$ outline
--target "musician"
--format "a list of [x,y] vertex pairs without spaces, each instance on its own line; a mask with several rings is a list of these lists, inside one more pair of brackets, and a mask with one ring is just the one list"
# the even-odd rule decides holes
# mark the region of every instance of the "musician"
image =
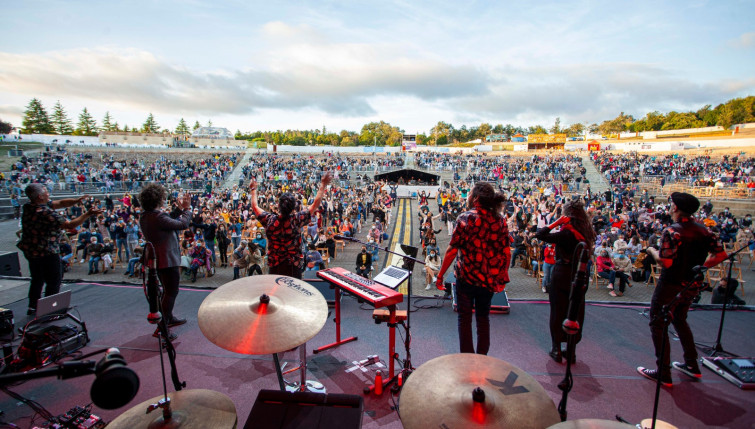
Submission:
[[439,290],[444,290],[443,278],[452,261],[457,260],[455,267],[460,353],[475,353],[472,334],[472,317],[473,309],[477,324],[477,354],[487,354],[490,344],[489,311],[494,293],[502,291],[509,281],[508,266],[510,259],[509,236],[506,221],[500,212],[505,199],[504,195],[496,192],[491,184],[486,182],[478,182],[471,191],[467,203],[470,210],[459,215],[445,258],[437,275],[436,286]]
[[46,296],[53,295],[59,292],[63,274],[63,267],[60,256],[60,239],[65,230],[74,229],[86,221],[89,217],[99,215],[101,210],[94,207],[72,220],[68,220],[55,210],[71,207],[89,198],[88,194],[75,199],[50,200],[49,191],[44,185],[37,183],[32,183],[25,188],[25,192],[30,201],[23,206],[21,239],[17,246],[24,254],[28,261],[31,280],[28,295],[29,301],[27,315],[33,315],[36,311],[38,301],[42,294],[43,287]]
[[257,189],[257,182],[253,179],[250,184],[250,189],[252,209],[260,222],[265,226],[266,234],[269,242],[268,247],[268,257],[269,273],[288,276],[300,279],[303,268],[303,254],[301,246],[301,232],[303,227],[308,225],[312,216],[316,213],[328,186],[332,179],[332,175],[329,171],[322,178],[318,191],[312,204],[305,210],[295,212],[297,198],[292,194],[287,192],[282,194],[278,201],[278,213],[270,213],[263,210],[258,206]]
[[[593,250],[596,235],[583,204],[580,200],[571,200],[563,208],[563,215],[559,220],[548,226],[537,230],[535,237],[545,242],[555,244],[555,264],[551,278],[549,291],[550,313],[550,331],[552,343],[552,348],[548,355],[555,361],[561,364],[562,358],[561,342],[566,342],[566,335],[562,328],[562,324],[567,315],[572,282],[579,260],[580,252],[575,252],[579,243],[584,242],[586,246],[584,251],[591,255]],[[578,294],[579,303],[577,318],[580,328],[576,336],[576,342],[580,342],[584,318],[584,294]],[[560,225],[560,230],[553,232],[553,230]]]
[[[191,203],[189,197],[185,194],[178,195],[177,204],[178,208],[181,212],[177,219],[172,218],[168,212],[161,210],[165,202],[166,190],[161,184],[151,183],[144,187],[140,193],[138,199],[144,211],[140,220],[140,226],[146,241],[150,242],[154,248],[154,255],[156,259],[157,275],[163,287],[163,294],[161,302],[162,315],[169,327],[179,326],[186,323],[186,319],[176,317],[173,312],[175,303],[179,290],[181,255],[178,237],[178,232],[189,228],[191,221]],[[174,333],[170,333],[170,340],[178,336]],[[158,336],[159,330],[155,330],[154,336]]]
[[[699,265],[711,267],[723,261],[727,256],[716,236],[693,220],[692,216],[700,206],[699,200],[691,194],[675,192],[670,196],[671,204],[670,212],[674,223],[662,232],[660,251],[650,247],[646,251],[661,267],[661,273],[651,301],[650,314],[651,333],[657,359],[657,369],[653,370],[638,366],[637,371],[643,376],[654,381],[660,377],[662,384],[668,387],[672,385],[670,370],[670,347],[667,335],[664,342],[664,325],[661,312],[663,307],[671,303],[677,295],[682,294],[670,310],[671,321],[677,333],[684,352],[684,363],[673,361],[673,367],[691,377],[698,378],[702,376],[697,361],[697,355],[693,335],[687,322],[687,313],[693,300],[702,290],[702,282],[694,280],[695,274],[692,268]],[[659,355],[664,347],[663,356]]]

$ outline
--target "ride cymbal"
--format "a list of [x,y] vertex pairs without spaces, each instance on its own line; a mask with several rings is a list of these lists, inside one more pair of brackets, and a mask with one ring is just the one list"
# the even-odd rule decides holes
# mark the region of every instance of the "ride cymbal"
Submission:
[[566,421],[549,427],[548,429],[636,429],[635,426],[615,421],[594,419],[578,419],[580,420]]
[[400,416],[405,429],[490,427],[501,428],[545,428],[560,421],[555,405],[542,386],[528,374],[519,368],[504,361],[483,355],[465,353],[446,355],[428,361],[411,374],[404,385],[400,398]]
[[141,403],[133,407],[119,416],[108,425],[108,429],[159,429],[163,428],[180,429],[235,428],[237,423],[236,409],[232,400],[222,393],[203,389],[192,389],[169,393],[172,416],[166,420],[163,416],[163,410],[159,408],[155,409],[148,414],[146,412],[150,405],[157,403],[165,397],[161,395]]
[[207,296],[199,308],[198,317],[199,327],[206,338],[223,349],[238,353],[256,355],[277,353],[289,350],[306,342],[317,334],[322,328],[327,318],[328,309],[325,299],[317,289],[305,282],[290,277],[277,275],[248,276],[223,285]]

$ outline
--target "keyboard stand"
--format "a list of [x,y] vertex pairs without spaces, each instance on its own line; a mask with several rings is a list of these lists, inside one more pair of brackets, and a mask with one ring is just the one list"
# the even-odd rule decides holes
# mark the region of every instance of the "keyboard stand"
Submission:
[[341,288],[335,285],[334,284],[335,306],[335,316],[334,320],[336,327],[336,341],[332,343],[326,345],[315,349],[313,351],[314,354],[333,348],[349,342],[356,341],[359,337],[349,337],[342,340],[341,337],[341,319],[340,314],[341,296]]

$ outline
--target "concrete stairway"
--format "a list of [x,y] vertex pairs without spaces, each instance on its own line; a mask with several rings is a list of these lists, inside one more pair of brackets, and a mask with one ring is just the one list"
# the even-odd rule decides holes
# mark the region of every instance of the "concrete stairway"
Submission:
[[585,177],[589,180],[590,186],[593,192],[597,193],[601,193],[606,191],[610,189],[610,186],[603,175],[600,173],[593,163],[591,159],[587,156],[582,156],[582,163],[586,171]]
[[236,163],[234,169],[224,182],[222,186],[223,189],[228,189],[238,185],[238,181],[241,176],[242,172],[242,167],[248,164],[252,156],[258,153],[259,149],[247,149],[242,160]]

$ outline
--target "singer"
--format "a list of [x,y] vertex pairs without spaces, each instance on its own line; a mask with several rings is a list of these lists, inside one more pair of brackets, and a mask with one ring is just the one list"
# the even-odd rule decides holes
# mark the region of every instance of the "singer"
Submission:
[[305,210],[294,212],[297,204],[297,197],[287,192],[281,195],[278,202],[278,213],[269,213],[263,210],[258,206],[257,189],[257,182],[252,180],[249,187],[250,191],[252,208],[259,221],[264,225],[269,242],[268,255],[269,273],[283,275],[301,279],[303,267],[303,255],[301,243],[301,230],[309,224],[311,218],[316,212],[332,178],[332,174],[328,172],[322,177],[319,189],[312,204]]
[[[552,348],[548,355],[555,361],[561,364],[562,356],[561,343],[567,340],[566,335],[562,328],[562,322],[566,319],[572,282],[577,270],[579,262],[579,251],[575,255],[575,250],[580,242],[584,242],[586,246],[585,251],[592,255],[596,234],[580,200],[572,200],[563,207],[563,216],[548,226],[538,229],[535,237],[546,242],[555,244],[555,264],[551,278],[551,285],[549,290],[550,314],[550,331],[552,342]],[[576,335],[575,344],[581,340],[584,317],[584,293],[575,294],[580,300],[576,317],[580,328]],[[560,226],[560,230],[553,232],[553,230]]]
[[[673,192],[670,198],[670,211],[674,223],[662,232],[660,251],[648,247],[647,252],[661,267],[661,273],[651,301],[650,312],[650,325],[652,338],[655,349],[657,369],[653,370],[638,366],[637,371],[643,376],[654,381],[660,377],[661,383],[667,387],[672,386],[670,359],[670,347],[667,335],[664,342],[664,330],[668,328],[663,324],[662,308],[671,303],[680,292],[684,291],[673,307],[669,309],[672,323],[677,333],[683,349],[684,363],[674,362],[672,367],[689,376],[697,379],[702,376],[697,361],[697,353],[692,332],[686,320],[688,311],[693,300],[701,292],[702,282],[695,282],[692,268],[698,265],[711,267],[723,261],[727,256],[717,237],[702,225],[695,222],[691,217],[700,207],[700,201],[689,193]],[[659,354],[663,346],[663,357]]]
[[[161,210],[165,202],[166,190],[162,185],[153,183],[144,187],[139,195],[139,201],[144,211],[140,220],[140,226],[147,241],[152,243],[155,251],[157,274],[163,287],[163,294],[161,302],[162,316],[170,327],[176,326],[186,323],[186,319],[176,318],[173,313],[176,298],[179,292],[180,270],[180,250],[178,236],[178,231],[188,228],[191,223],[191,208],[189,196],[184,193],[179,196],[177,202],[178,207],[181,212],[177,219],[172,218],[167,212]],[[177,337],[175,333],[170,333],[171,340]],[[154,336],[158,335],[159,331],[155,330]]]
[[472,318],[473,308],[477,326],[477,346],[476,353],[486,355],[490,345],[490,332],[489,313],[494,293],[502,291],[509,281],[508,266],[510,259],[510,241],[506,220],[500,213],[505,199],[504,195],[496,192],[491,184],[486,182],[477,182],[471,192],[466,205],[471,209],[458,216],[451,240],[446,251],[446,256],[437,275],[436,288],[443,290],[443,277],[453,260],[457,260],[455,267],[458,319],[458,328],[461,353],[475,353],[472,334]]

